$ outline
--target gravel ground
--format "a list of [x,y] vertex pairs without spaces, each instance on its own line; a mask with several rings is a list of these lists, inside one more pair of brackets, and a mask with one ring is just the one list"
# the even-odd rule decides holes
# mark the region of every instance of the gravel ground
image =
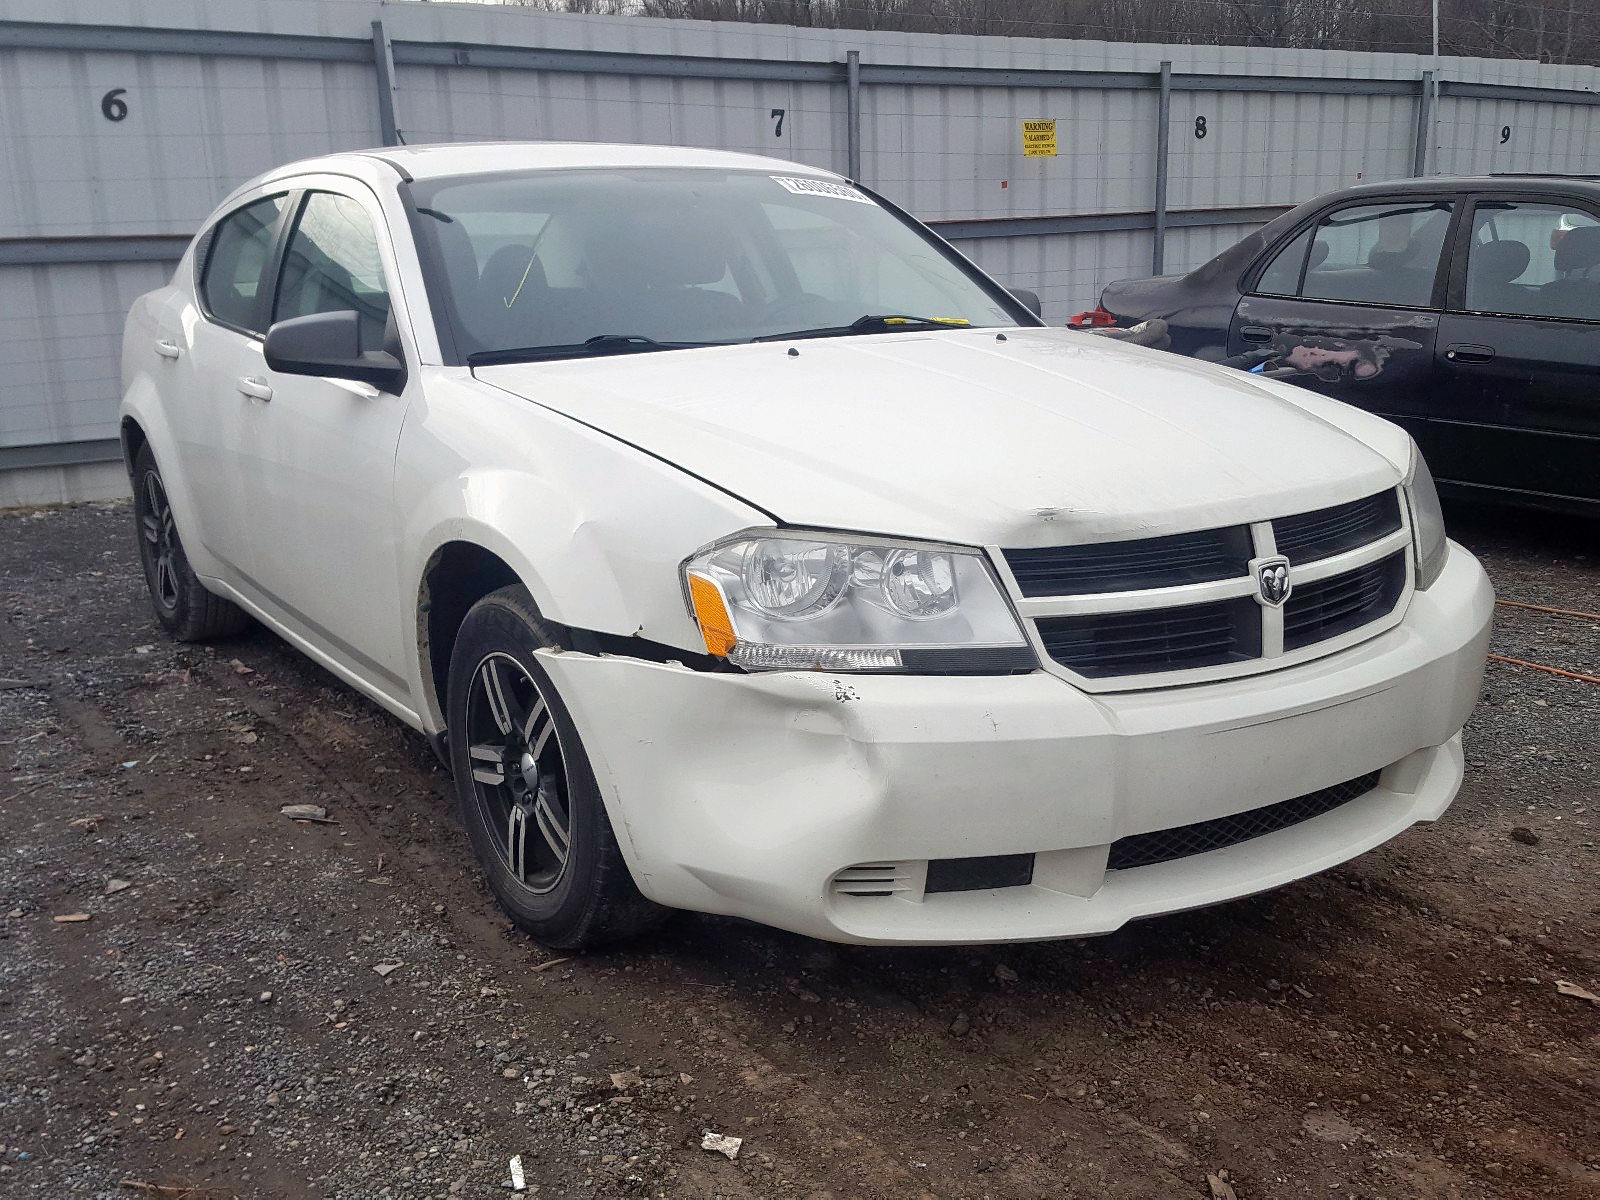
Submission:
[[[468,1197],[506,1194],[509,1157],[520,1154],[532,1196],[721,1197],[1600,1197],[1600,1003],[1558,991],[1558,979],[1599,993],[1597,686],[1494,661],[1469,732],[1469,780],[1447,817],[1321,877],[1216,909],[1141,923],[1105,939],[992,949],[889,951],[828,946],[731,920],[683,915],[646,941],[602,954],[559,959],[509,929],[477,880],[441,774],[420,739],[263,631],[207,648],[171,644],[148,616],[124,505],[0,513],[0,948],[0,1194],[9,1197]],[[1600,526],[1462,509],[1452,513],[1456,534],[1483,557],[1503,598],[1592,612],[1600,608]],[[1502,608],[1496,653],[1600,675],[1600,621]],[[737,1161],[698,1148],[708,1129],[746,1139]],[[294,823],[278,814],[290,802],[325,806],[328,824]]]

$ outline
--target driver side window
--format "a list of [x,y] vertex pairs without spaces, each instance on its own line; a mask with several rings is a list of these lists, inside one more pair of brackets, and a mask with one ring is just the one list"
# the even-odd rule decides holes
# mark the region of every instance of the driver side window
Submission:
[[364,208],[354,199],[333,193],[313,192],[307,196],[286,251],[273,314],[273,322],[320,313],[355,311],[360,315],[363,345],[380,346],[391,307],[375,230]]

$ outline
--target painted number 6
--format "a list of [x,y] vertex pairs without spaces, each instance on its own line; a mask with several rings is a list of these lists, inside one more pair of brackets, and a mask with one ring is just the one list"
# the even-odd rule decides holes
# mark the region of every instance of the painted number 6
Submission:
[[128,106],[122,98],[127,89],[123,88],[118,88],[107,92],[101,99],[100,109],[104,117],[113,122],[120,122],[128,116]]

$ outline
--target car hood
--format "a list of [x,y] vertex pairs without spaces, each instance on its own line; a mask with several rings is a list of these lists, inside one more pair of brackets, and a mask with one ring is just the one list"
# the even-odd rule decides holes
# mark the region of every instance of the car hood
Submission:
[[1022,328],[1004,331],[945,331],[769,343],[477,368],[476,378],[612,435],[735,495],[787,524],[1011,547],[1142,536],[1263,519],[1352,500],[1398,483],[1409,459],[1407,435],[1386,422],[1298,389],[1261,382],[1246,374],[1073,331]]

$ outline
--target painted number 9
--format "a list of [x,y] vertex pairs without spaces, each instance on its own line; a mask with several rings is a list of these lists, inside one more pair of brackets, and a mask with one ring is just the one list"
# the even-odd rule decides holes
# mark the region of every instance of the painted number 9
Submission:
[[1501,128],[1499,138],[1500,144],[1506,144],[1510,139],[1512,131],[1510,126],[1506,125]]
[[1207,135],[1207,121],[1205,116],[1196,116],[1194,124],[1194,137],[1197,139],[1204,139]]
[[107,92],[101,99],[100,109],[104,117],[113,122],[120,122],[128,116],[128,108],[126,102],[121,98],[128,89],[118,88]]

